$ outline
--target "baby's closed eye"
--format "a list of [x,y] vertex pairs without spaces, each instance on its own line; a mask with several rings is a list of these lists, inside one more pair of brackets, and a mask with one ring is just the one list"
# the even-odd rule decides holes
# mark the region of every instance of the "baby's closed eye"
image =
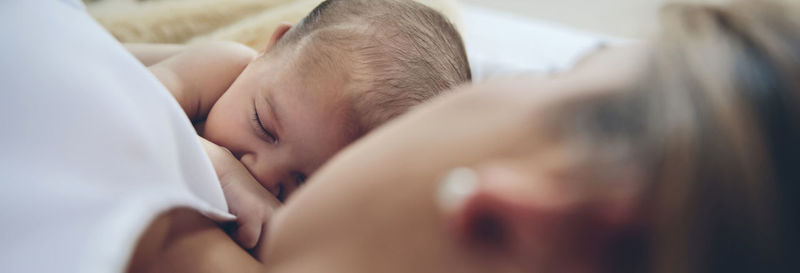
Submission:
[[265,126],[263,121],[260,116],[254,101],[253,103],[252,114],[252,119],[251,119],[254,130],[259,137],[268,142],[273,144],[277,144],[279,140],[276,135],[272,130],[268,129],[269,126]]

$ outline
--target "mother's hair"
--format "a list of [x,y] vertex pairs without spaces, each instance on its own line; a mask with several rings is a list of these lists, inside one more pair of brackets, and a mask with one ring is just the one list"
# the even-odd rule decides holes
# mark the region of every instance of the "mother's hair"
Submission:
[[647,76],[630,90],[585,100],[565,110],[558,122],[566,125],[564,133],[589,148],[580,162],[593,164],[595,172],[608,172],[608,168],[597,168],[597,162],[610,162],[620,170],[641,170],[646,183],[640,215],[647,225],[637,243],[620,246],[619,257],[629,264],[633,260],[644,261],[635,267],[625,266],[632,271],[674,272],[797,272],[798,237],[798,183],[800,179],[800,144],[800,95],[800,14],[796,6],[763,1],[741,1],[725,7],[690,5],[673,5],[665,8],[662,33],[650,57]]

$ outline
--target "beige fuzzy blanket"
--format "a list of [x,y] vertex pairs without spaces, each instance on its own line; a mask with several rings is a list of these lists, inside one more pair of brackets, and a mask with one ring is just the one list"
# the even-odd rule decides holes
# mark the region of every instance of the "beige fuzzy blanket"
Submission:
[[[282,22],[296,23],[323,0],[84,0],[90,13],[121,42],[156,43],[187,43],[211,40],[227,40],[239,42],[259,50],[265,45],[276,26]],[[458,26],[460,22],[460,15],[458,11],[457,0],[417,0],[443,13]]]

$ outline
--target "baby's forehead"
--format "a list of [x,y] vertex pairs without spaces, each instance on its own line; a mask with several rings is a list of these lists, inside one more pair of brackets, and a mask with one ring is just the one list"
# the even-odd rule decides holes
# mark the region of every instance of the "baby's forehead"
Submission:
[[413,106],[427,99],[441,89],[446,89],[440,78],[446,78],[445,72],[436,70],[438,62],[436,56],[431,56],[409,49],[407,43],[399,41],[407,38],[395,38],[396,44],[391,45],[377,40],[373,36],[345,27],[327,27],[283,45],[291,64],[289,68],[305,84],[313,87],[309,95],[316,96],[321,92],[334,96],[335,100],[331,102],[337,112],[346,113],[347,133],[355,139],[374,128],[406,111]]
[[[289,55],[290,63],[285,69],[290,69],[297,83],[309,87],[310,91],[308,95],[313,96],[321,96],[318,92],[325,92],[328,99],[335,99],[334,103],[342,107],[352,108],[353,97],[364,96],[372,89],[377,78],[374,70],[367,66],[369,62],[368,57],[353,51],[349,51],[346,46],[325,44],[325,40],[313,39],[305,42],[301,42],[293,52]],[[330,94],[335,95],[331,98]]]
[[355,50],[351,46],[352,41],[335,41],[318,37],[325,34],[315,33],[298,41],[289,57],[292,58],[293,68],[309,77],[333,76],[337,79],[346,78],[350,78],[349,74],[358,68],[359,61],[363,62],[365,58]]
[[[283,52],[281,58],[286,58],[285,66],[277,68],[284,70],[276,81],[277,85],[266,87],[282,98],[275,99],[275,103],[287,104],[285,107],[297,106],[298,110],[311,106],[326,113],[315,117],[309,116],[302,122],[313,123],[318,122],[317,119],[325,118],[327,122],[335,122],[335,126],[327,127],[327,130],[336,132],[344,138],[346,143],[353,142],[357,131],[357,120],[354,111],[354,97],[363,95],[368,91],[365,82],[369,80],[365,77],[358,76],[350,64],[354,62],[347,53],[336,47],[322,46],[316,46],[306,43],[291,51]],[[290,112],[301,116],[306,114]]]

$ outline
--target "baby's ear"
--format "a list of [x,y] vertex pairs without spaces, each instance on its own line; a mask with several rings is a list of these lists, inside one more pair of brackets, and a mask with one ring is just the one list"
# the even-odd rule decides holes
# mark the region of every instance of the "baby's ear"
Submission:
[[260,52],[260,56],[272,49],[283,36],[291,29],[292,26],[293,25],[287,22],[281,22],[275,29],[268,43],[264,49]]

